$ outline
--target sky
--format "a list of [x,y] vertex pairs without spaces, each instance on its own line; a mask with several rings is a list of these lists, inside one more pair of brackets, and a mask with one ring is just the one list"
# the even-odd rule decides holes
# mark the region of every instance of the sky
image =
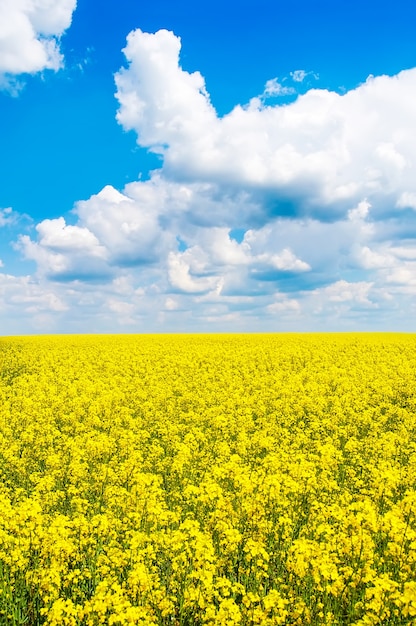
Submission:
[[0,0],[0,334],[81,333],[393,331],[416,332],[416,4],[410,0],[242,0],[178,1],[102,0]]

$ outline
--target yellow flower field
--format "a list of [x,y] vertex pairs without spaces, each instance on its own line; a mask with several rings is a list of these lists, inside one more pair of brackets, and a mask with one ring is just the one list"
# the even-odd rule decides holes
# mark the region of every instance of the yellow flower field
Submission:
[[64,626],[109,624],[150,626],[319,625],[416,624],[416,336],[395,334],[79,336],[0,338],[0,624]]

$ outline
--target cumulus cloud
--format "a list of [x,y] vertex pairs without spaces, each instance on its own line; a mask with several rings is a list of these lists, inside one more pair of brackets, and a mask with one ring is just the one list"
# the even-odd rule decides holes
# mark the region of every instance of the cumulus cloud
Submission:
[[203,276],[206,265],[203,260],[201,261],[198,257],[199,249],[196,254],[194,250],[191,249],[184,253],[176,253],[171,252],[168,257],[168,274],[171,285],[176,288],[187,293],[203,293],[216,288],[219,282],[215,276]]
[[62,65],[63,59],[59,46],[59,38],[70,25],[73,13],[76,7],[76,0],[1,0],[0,5],[0,85],[13,84],[13,76],[27,73],[32,74],[47,69],[58,70]]
[[182,138],[189,144],[201,141],[200,149],[209,150],[210,139],[201,130],[207,123],[210,127],[215,124],[216,113],[209,101],[204,79],[199,72],[189,73],[181,70],[178,65],[178,61],[181,44],[180,39],[167,30],[160,30],[154,35],[137,30],[129,34],[124,52],[129,63],[128,69],[121,69],[116,76],[117,94],[120,106],[117,118],[125,128],[140,131],[140,143],[164,155],[167,143],[172,145]]
[[20,237],[18,245],[26,258],[37,261],[39,273],[60,280],[70,280],[76,278],[97,279],[114,275],[116,268],[150,264],[160,260],[162,254],[166,252],[169,243],[176,242],[175,236],[158,223],[164,204],[164,191],[150,182],[129,186],[133,197],[108,186],[88,200],[78,202],[74,210],[78,220],[76,225],[67,225],[63,217],[53,220],[44,220],[36,226],[37,236],[35,240],[26,235]]
[[79,202],[76,207],[76,212],[82,225],[95,235],[108,252],[108,257],[111,264],[120,265],[132,265],[151,262],[157,260],[164,245],[165,238],[171,238],[170,234],[162,231],[158,219],[158,214],[162,208],[158,206],[158,201],[163,199],[163,191],[146,184],[142,185],[138,184],[134,188],[134,198],[119,192],[110,186],[105,187],[101,192],[87,201]]
[[21,235],[17,246],[21,249],[25,257],[36,262],[41,273],[51,278],[77,278],[81,277],[90,278],[98,274],[105,273],[104,264],[106,257],[106,251],[95,236],[85,227],[66,225],[64,217],[52,220],[46,219],[35,227],[38,233],[38,240],[33,242],[28,235]]
[[[251,101],[250,106],[237,106],[221,119],[213,108],[201,74],[187,72],[179,65],[180,39],[166,30],[151,34],[136,30],[129,35],[124,51],[129,65],[116,75],[117,97],[120,104],[117,120],[126,128],[137,131],[139,144],[164,156],[164,176],[189,182],[203,180],[246,189],[251,194],[262,193],[268,198],[270,210],[277,214],[284,212],[291,201],[296,214],[336,219],[353,205],[367,198],[376,213],[384,214],[401,205],[416,192],[416,180],[413,174],[414,143],[408,130],[416,125],[416,113],[412,103],[416,95],[416,69],[406,70],[395,76],[370,77],[365,83],[342,95],[322,89],[311,89],[290,104],[269,106],[258,98]],[[283,87],[275,78],[266,84],[266,92],[280,92]],[[293,73],[293,79],[299,81],[306,76],[301,71]]]

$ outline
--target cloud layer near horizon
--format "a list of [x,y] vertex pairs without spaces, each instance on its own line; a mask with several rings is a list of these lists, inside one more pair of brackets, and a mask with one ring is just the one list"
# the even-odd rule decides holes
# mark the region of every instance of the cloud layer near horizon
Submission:
[[[278,79],[269,79],[263,92],[219,118],[200,73],[188,73],[180,66],[180,39],[165,29],[152,35],[138,30],[130,32],[124,52],[128,64],[116,74],[119,124],[137,134],[137,143],[160,155],[161,167],[146,181],[131,182],[121,193],[109,185],[94,196],[75,205],[73,224],[62,217],[37,223],[35,238],[23,234],[16,244],[26,259],[36,262],[37,273],[28,283],[16,278],[28,314],[35,307],[40,321],[72,315],[75,330],[92,319],[105,331],[116,323],[132,329],[196,329],[273,330],[385,328],[410,318],[416,287],[416,179],[415,172],[416,146],[408,129],[416,127],[416,68],[391,76],[370,77],[365,83],[342,95],[322,89],[310,89],[291,102],[282,104]],[[3,276],[1,288],[12,310],[17,288],[12,277]],[[293,90],[305,79],[305,71],[293,71]]]

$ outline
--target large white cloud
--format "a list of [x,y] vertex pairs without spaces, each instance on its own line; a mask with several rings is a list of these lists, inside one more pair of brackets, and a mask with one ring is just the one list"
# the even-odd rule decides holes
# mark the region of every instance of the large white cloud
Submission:
[[129,69],[120,71],[116,77],[118,92],[117,96],[121,105],[117,118],[126,128],[138,130],[141,138],[139,142],[165,155],[167,143],[170,149],[179,141],[184,140],[187,145],[192,144],[206,154],[211,144],[215,150],[215,143],[208,133],[200,133],[205,126],[212,130],[216,120],[216,112],[210,103],[203,78],[199,72],[190,74],[181,70],[178,66],[180,47],[180,40],[169,31],[161,30],[154,34],[148,34],[138,30],[129,34],[127,46],[124,51],[129,62]]
[[351,205],[367,198],[373,203],[375,214],[415,205],[416,179],[414,175],[416,147],[408,128],[416,128],[416,69],[406,70],[395,76],[369,77],[366,83],[342,95],[322,89],[312,89],[290,104],[268,106],[262,98],[255,98],[246,106],[237,106],[226,116],[219,118],[210,102],[203,78],[198,72],[191,74],[182,69],[179,61],[180,39],[166,29],[151,35],[137,30],[129,34],[125,51],[128,65],[116,75],[117,95],[120,105],[117,118],[124,128],[136,130],[139,144],[163,155],[165,176],[186,181],[208,181],[264,193],[269,200],[270,212],[277,214],[287,211],[289,204],[294,213],[318,215],[330,220],[345,212]]
[[61,67],[63,60],[59,47],[59,38],[70,25],[73,13],[76,7],[76,0],[0,0],[0,82],[5,82],[7,76],[16,75],[27,73],[31,74],[47,69],[57,70]]

